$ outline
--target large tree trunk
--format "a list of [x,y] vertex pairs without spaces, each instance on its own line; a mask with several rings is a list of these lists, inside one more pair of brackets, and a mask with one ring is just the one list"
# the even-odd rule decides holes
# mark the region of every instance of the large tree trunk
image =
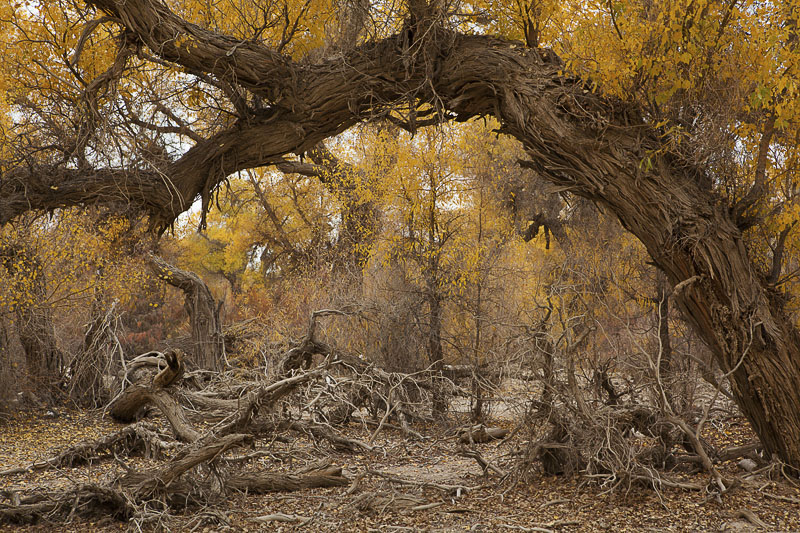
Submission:
[[723,201],[708,190],[705,172],[673,157],[665,135],[649,125],[635,107],[602,96],[579,80],[565,75],[563,63],[551,52],[484,36],[461,35],[435,25],[428,2],[411,2],[413,22],[397,34],[314,64],[300,64],[256,41],[241,41],[185,22],[159,0],[94,0],[90,3],[114,16],[151,51],[191,72],[202,72],[227,81],[260,96],[269,105],[194,147],[164,170],[172,180],[137,173],[128,182],[115,171],[92,173],[91,189],[83,191],[72,182],[81,178],[63,167],[57,181],[35,171],[16,170],[0,179],[0,224],[33,207],[48,209],[67,204],[104,201],[106,192],[120,190],[115,200],[145,206],[159,224],[169,223],[200,194],[207,208],[211,192],[226,176],[238,170],[278,162],[285,153],[304,153],[321,141],[368,117],[384,116],[389,106],[428,103],[435,111],[453,112],[459,120],[493,114],[503,123],[503,131],[521,140],[531,157],[527,164],[547,180],[609,208],[644,244],[673,287],[688,281],[675,297],[678,305],[714,353],[720,367],[731,375],[735,396],[769,454],[774,454],[800,470],[800,336],[783,312],[782,299],[751,262],[740,232]]
[[[479,38],[466,38],[457,65],[444,66],[442,88],[452,95],[451,105],[466,115],[496,113],[504,124],[503,129],[522,141],[532,160],[526,163],[547,179],[606,206],[618,216],[623,225],[640,239],[657,265],[664,271],[673,287],[681,284],[675,301],[716,356],[719,366],[730,374],[734,395],[767,451],[800,470],[800,341],[797,330],[785,317],[782,298],[750,260],[741,235],[723,202],[700,184],[706,181],[702,171],[675,160],[668,152],[659,154],[660,139],[628,105],[601,99],[572,80],[559,77],[560,61],[534,50],[519,52]],[[648,172],[641,162],[650,161]]]
[[158,276],[169,284],[182,290],[185,296],[184,306],[190,318],[192,347],[190,351],[194,363],[202,368],[210,370],[220,370],[224,353],[224,342],[219,315],[219,310],[207,285],[195,274],[170,265],[160,258],[155,256],[150,256],[150,262],[151,266]]

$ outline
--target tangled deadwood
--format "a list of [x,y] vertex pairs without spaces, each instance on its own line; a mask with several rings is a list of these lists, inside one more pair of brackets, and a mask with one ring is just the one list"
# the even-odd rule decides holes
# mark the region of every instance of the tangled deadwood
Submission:
[[163,434],[151,423],[141,421],[112,434],[93,441],[84,441],[69,447],[60,453],[46,460],[28,465],[0,471],[0,476],[12,475],[30,471],[74,466],[110,458],[117,454],[131,455],[139,453],[149,458],[158,458],[177,448],[177,444],[168,441],[169,436]]
[[[389,372],[357,356],[342,353],[315,338],[315,320],[328,314],[315,314],[306,336],[270,359],[275,363],[248,371],[239,368],[199,379],[186,369],[181,352],[149,353],[125,362],[120,380],[126,387],[108,406],[109,415],[128,426],[99,439],[78,443],[48,459],[0,472],[0,476],[80,464],[116,461],[124,467],[104,483],[84,484],[58,491],[16,490],[0,492],[0,523],[59,522],[75,516],[86,518],[106,516],[143,525],[189,508],[211,513],[234,492],[251,494],[350,485],[350,478],[329,458],[354,453],[374,453],[383,446],[375,441],[382,431],[395,430],[409,440],[404,445],[433,446],[421,432],[421,427],[430,425],[435,388],[445,382],[451,396],[459,387],[431,369],[411,374]],[[657,469],[683,463],[713,471],[715,462],[753,453],[752,447],[716,452],[692,434],[693,427],[652,407],[619,401],[622,396],[614,392],[615,402],[608,402],[601,389],[567,374],[553,362],[543,375],[547,384],[539,398],[529,404],[527,415],[514,430],[470,424],[449,433],[450,453],[476,461],[485,476],[506,479],[513,472],[523,472],[534,462],[549,474],[581,472],[610,484],[641,482],[695,489],[701,487],[661,475]],[[471,490],[467,484],[414,479],[369,469],[361,472],[345,496],[354,495],[350,506],[361,513],[416,512],[440,505],[402,488],[435,489],[455,498]],[[520,426],[532,432],[531,445],[521,464],[492,452],[520,432]],[[280,456],[298,462],[295,441],[312,441],[314,453],[305,456],[306,468],[276,469],[264,466],[264,458]],[[346,433],[345,429],[352,421],[368,436],[362,440]],[[367,475],[385,485],[362,490],[358,484]],[[144,468],[134,459],[140,455],[157,462]],[[164,429],[141,417],[162,416]],[[313,369],[304,368],[319,357],[325,358]],[[292,443],[288,450],[276,447],[283,442]],[[281,521],[280,517],[260,517],[267,521]],[[387,482],[400,490],[386,490]]]
[[[349,420],[372,420],[371,441],[383,430],[398,426],[411,438],[424,438],[410,427],[410,421],[427,420],[434,373],[424,372],[413,375],[388,373],[353,356],[337,353],[314,337],[317,318],[335,313],[326,311],[313,314],[307,336],[284,352],[265,380],[265,371],[233,372],[199,380],[186,369],[184,354],[177,350],[147,353],[123,363],[119,380],[125,387],[106,408],[113,419],[129,426],[97,440],[81,442],[43,461],[0,472],[5,475],[85,463],[119,460],[126,470],[104,484],[86,484],[59,491],[14,491],[3,494],[8,502],[0,503],[0,523],[54,522],[74,516],[89,518],[101,515],[144,523],[158,514],[193,507],[207,507],[220,503],[230,491],[253,493],[300,490],[305,488],[347,486],[349,482],[341,467],[325,463],[292,472],[252,468],[273,443],[301,436],[340,452],[373,451],[371,443],[347,437],[336,428]],[[159,466],[141,469],[121,461],[140,455],[159,461]],[[169,429],[167,433],[141,418],[161,414]],[[317,368],[306,370],[313,355],[326,358]],[[215,423],[210,429],[202,429],[201,424]]]
[[[219,503],[230,490],[251,493],[299,490],[303,488],[341,486],[349,484],[341,468],[330,465],[294,473],[244,469],[248,461],[224,461],[225,455],[235,449],[254,446],[258,437],[268,437],[290,430],[329,440],[340,447],[352,443],[332,430],[313,423],[290,419],[281,423],[272,415],[281,399],[299,386],[321,380],[331,363],[326,361],[320,368],[267,382],[255,381],[242,383],[237,400],[219,396],[212,390],[191,391],[184,388],[193,381],[184,379],[183,359],[180,353],[171,352],[162,356],[150,354],[132,361],[132,368],[157,365],[162,358],[165,363],[159,372],[143,373],[140,380],[126,388],[109,406],[111,417],[127,424],[147,415],[150,408],[164,415],[173,435],[161,432],[151,423],[142,420],[98,440],[81,442],[44,461],[3,471],[0,475],[11,475],[32,470],[59,468],[80,463],[108,461],[140,454],[162,461],[160,467],[140,470],[125,465],[127,471],[105,484],[87,484],[60,491],[5,492],[6,503],[0,503],[0,523],[24,523],[62,520],[72,516],[85,517],[110,516],[123,520],[146,515],[154,509],[168,510]],[[223,411],[226,417],[211,430],[202,431],[189,420],[197,417],[204,407],[210,407],[217,416]]]
[[90,518],[100,516],[105,517],[109,516],[124,521],[129,519],[134,513],[134,509],[122,493],[112,488],[95,484],[84,484],[68,491],[55,491],[34,493],[13,497],[10,505],[0,503],[0,524],[19,524],[52,521],[75,515],[84,518]]
[[643,484],[659,489],[664,486],[692,490],[701,490],[705,486],[667,475],[666,471],[689,472],[699,470],[707,472],[710,477],[709,485],[719,492],[726,492],[730,482],[721,477],[716,466],[720,462],[746,456],[760,464],[765,462],[755,453],[757,446],[736,446],[718,451],[699,436],[704,420],[692,424],[658,407],[641,403],[610,402],[596,395],[598,388],[589,386],[579,387],[573,377],[571,386],[553,380],[545,395],[547,402],[537,399],[530,402],[525,427],[533,437],[519,472],[524,473],[534,464],[539,464],[544,472],[551,475],[580,473],[610,488]]

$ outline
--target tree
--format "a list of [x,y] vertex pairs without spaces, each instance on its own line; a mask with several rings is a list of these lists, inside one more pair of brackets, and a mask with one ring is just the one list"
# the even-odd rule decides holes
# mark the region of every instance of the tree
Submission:
[[[159,0],[93,0],[86,5],[100,17],[77,31],[82,15],[65,8],[73,55],[48,56],[65,71],[96,29],[116,44],[100,63],[107,67],[80,88],[87,113],[58,135],[39,132],[33,149],[4,163],[0,185],[0,224],[28,211],[99,202],[147,212],[154,227],[164,229],[199,196],[205,209],[218,185],[235,171],[283,162],[288,153],[301,154],[359,122],[391,116],[412,131],[427,123],[492,115],[502,124],[501,132],[521,140],[528,157],[522,163],[543,178],[614,213],[641,242],[672,285],[677,304],[713,352],[720,367],[730,375],[735,397],[767,451],[800,470],[800,335],[786,309],[787,295],[781,284],[782,260],[794,214],[797,108],[797,11],[793,3],[631,2],[620,5],[547,4],[515,14],[511,22],[490,10],[476,11],[465,27],[451,4],[410,0],[405,8],[365,27],[355,48],[342,42],[313,47],[314,30],[293,42],[298,25],[273,23],[263,33],[213,25],[209,14],[177,13]],[[96,87],[145,77],[146,65],[159,65],[186,89],[201,85],[224,100],[225,118],[199,135],[165,98],[139,109],[158,116],[154,122],[139,118]],[[105,105],[127,125],[142,123],[143,131],[167,134],[153,147],[119,151],[119,157],[102,157],[101,137],[119,127],[90,120]],[[505,21],[509,36],[522,27],[528,44],[466,31],[484,19],[487,32],[500,29],[494,21]],[[350,10],[339,18],[322,4],[307,27],[329,16],[343,28],[357,18]],[[176,135],[186,140],[182,146],[167,146]],[[258,15],[274,23],[274,14],[266,9]],[[557,49],[532,48],[545,42]],[[12,146],[24,152],[18,136]]]
[[20,340],[24,351],[29,374],[36,389],[45,394],[50,394],[60,381],[64,363],[64,354],[58,345],[52,319],[52,310],[47,302],[47,289],[43,266],[33,250],[21,243],[5,242],[0,247],[0,262],[15,286],[8,293],[9,301],[1,302],[16,314]]
[[204,281],[194,273],[177,268],[156,256],[150,256],[149,260],[151,268],[158,277],[167,283],[181,290],[184,294],[184,307],[190,319],[191,335],[191,353],[193,362],[204,369],[219,370],[222,366],[225,350],[221,324],[219,315],[220,307],[216,303],[210,290]]

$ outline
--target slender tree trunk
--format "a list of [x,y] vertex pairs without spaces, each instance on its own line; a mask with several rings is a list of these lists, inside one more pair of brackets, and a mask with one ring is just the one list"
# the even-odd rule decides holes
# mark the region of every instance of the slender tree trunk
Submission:
[[4,411],[7,404],[19,390],[15,382],[15,374],[10,345],[9,331],[4,317],[0,317],[0,412]]
[[19,337],[24,350],[29,376],[38,390],[50,395],[59,384],[63,363],[63,355],[57,344],[52,318],[52,314],[49,308],[43,307],[29,307],[18,310],[17,315]]
[[432,402],[432,411],[434,415],[441,415],[447,410],[447,402],[445,398],[442,374],[444,362],[444,355],[442,343],[442,304],[436,277],[436,264],[438,260],[433,253],[428,262],[429,269],[426,273],[426,297],[429,310],[429,323],[427,345],[428,356],[430,367],[434,374],[434,386]]
[[222,366],[222,362],[224,355],[224,342],[219,315],[219,309],[207,285],[194,273],[180,269],[169,264],[159,257],[151,256],[150,261],[151,266],[158,276],[169,284],[182,290],[185,296],[184,306],[189,316],[191,328],[192,349],[190,351],[194,363],[200,367],[209,370],[219,370]]
[[475,323],[475,332],[473,350],[473,368],[472,383],[473,394],[472,417],[473,421],[480,421],[483,417],[483,394],[484,390],[483,383],[484,376],[482,370],[481,353],[482,313],[482,281],[479,280],[476,290]]
[[428,283],[428,292],[427,297],[430,315],[428,337],[428,354],[430,366],[434,374],[435,385],[433,391],[432,412],[436,415],[441,415],[446,411],[447,405],[443,388],[444,384],[441,377],[444,362],[441,330],[442,324],[442,311],[441,302],[435,287],[435,280]]
[[676,398],[674,388],[676,384],[674,372],[674,364],[669,324],[669,300],[671,290],[663,273],[658,270],[656,284],[656,316],[658,331],[658,377],[665,396],[665,400],[680,413],[685,406],[674,405],[675,399],[682,400],[682,398]]
[[[473,350],[473,369],[472,384],[473,394],[472,417],[473,421],[480,421],[483,417],[483,376],[481,360],[481,347],[482,321],[483,272],[481,272],[476,285],[476,292],[474,314],[475,328]],[[483,220],[484,200],[483,189],[482,186],[479,192],[477,245],[482,246],[483,234]]]

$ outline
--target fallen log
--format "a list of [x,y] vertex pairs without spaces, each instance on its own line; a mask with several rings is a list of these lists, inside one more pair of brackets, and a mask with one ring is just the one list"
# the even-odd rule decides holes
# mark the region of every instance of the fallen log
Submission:
[[499,440],[504,438],[509,434],[509,430],[496,427],[492,427],[488,428],[482,425],[479,425],[464,429],[459,436],[459,442],[466,444],[475,443],[486,443],[495,440]]
[[226,487],[248,493],[260,493],[294,491],[309,488],[325,487],[346,486],[350,483],[349,479],[342,474],[342,467],[332,467],[303,474],[288,474],[261,472],[243,474],[229,478],[226,482]]

